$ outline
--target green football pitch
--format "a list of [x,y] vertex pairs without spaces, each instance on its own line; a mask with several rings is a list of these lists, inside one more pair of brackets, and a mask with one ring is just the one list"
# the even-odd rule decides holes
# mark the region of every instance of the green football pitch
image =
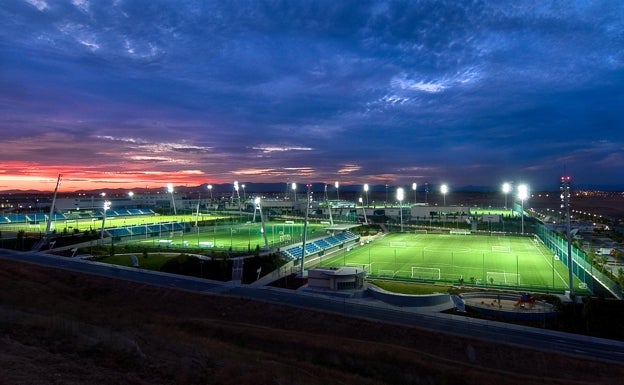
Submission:
[[[156,236],[147,236],[137,237],[133,239],[125,238],[125,242],[149,245],[154,245],[196,248],[210,248],[240,250],[254,249],[258,246],[262,248],[266,245],[260,221],[254,222],[219,224],[193,228],[187,232],[164,232]],[[301,221],[271,221],[265,223],[266,240],[270,246],[276,246],[289,245],[302,239],[304,226]],[[309,223],[307,227],[308,238],[320,237],[325,235],[323,229],[328,225]]]
[[[386,235],[371,242],[344,249],[319,261],[319,266],[351,266],[364,268],[370,277],[401,279],[453,283],[461,282],[482,285],[564,291],[568,286],[568,271],[564,264],[560,261],[536,238],[489,235],[475,235],[394,233]],[[579,287],[579,282],[575,282],[575,287]]]

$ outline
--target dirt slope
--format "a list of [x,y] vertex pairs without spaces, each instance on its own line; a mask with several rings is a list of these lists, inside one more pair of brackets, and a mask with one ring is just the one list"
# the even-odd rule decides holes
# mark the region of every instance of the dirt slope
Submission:
[[37,267],[0,260],[0,384],[356,384],[527,384],[613,384],[624,379],[624,370],[621,366],[567,356],[548,354],[501,344],[496,345],[424,331],[417,328],[400,327],[234,298],[199,295]]

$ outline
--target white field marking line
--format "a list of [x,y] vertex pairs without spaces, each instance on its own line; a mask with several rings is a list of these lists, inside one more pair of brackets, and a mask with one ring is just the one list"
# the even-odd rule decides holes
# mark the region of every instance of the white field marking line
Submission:
[[562,278],[562,277],[550,262],[539,248],[537,245],[533,244],[534,247],[538,250],[545,260],[550,267],[554,270],[556,274],[560,279],[563,283],[564,285],[567,284],[567,281]]
[[465,253],[473,251],[473,249],[469,248],[454,248],[450,247],[446,248],[442,248],[434,246],[427,246],[423,248],[424,251],[433,252],[452,252]]

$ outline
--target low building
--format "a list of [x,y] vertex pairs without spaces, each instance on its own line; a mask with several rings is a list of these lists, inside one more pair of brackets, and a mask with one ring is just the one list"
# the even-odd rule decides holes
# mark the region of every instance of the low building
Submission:
[[324,289],[337,291],[342,290],[359,290],[363,288],[364,280],[366,276],[366,271],[362,268],[348,266],[346,267],[320,267],[314,268],[308,271],[308,287],[315,289]]

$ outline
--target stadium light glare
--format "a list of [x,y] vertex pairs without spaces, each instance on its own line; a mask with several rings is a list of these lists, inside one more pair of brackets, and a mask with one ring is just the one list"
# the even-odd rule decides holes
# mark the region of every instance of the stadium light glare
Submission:
[[502,186],[502,190],[505,195],[505,205],[504,207],[506,210],[507,206],[507,198],[512,189],[511,184],[507,182],[504,182]]
[[403,228],[402,209],[402,202],[404,198],[404,189],[401,187],[400,186],[397,190],[397,200],[399,201],[400,219],[400,226],[401,232],[403,232]]
[[335,185],[334,183],[336,189],[337,195],[337,200],[340,200],[339,195],[339,182],[337,181],[335,181]]
[[366,207],[368,207],[369,206],[369,202],[368,197],[369,186],[368,184],[364,184],[363,188],[365,192],[366,200]]
[[440,188],[440,190],[443,196],[443,205],[446,206],[446,202],[445,197],[446,199],[446,194],[447,194],[449,190],[447,185],[446,184],[442,184]]
[[417,183],[413,182],[415,183],[412,183],[412,188],[414,195],[414,203],[418,202],[417,201],[417,195],[416,197],[417,191]]
[[128,196],[132,199],[134,195],[134,192],[133,191],[129,191],[128,194]]

